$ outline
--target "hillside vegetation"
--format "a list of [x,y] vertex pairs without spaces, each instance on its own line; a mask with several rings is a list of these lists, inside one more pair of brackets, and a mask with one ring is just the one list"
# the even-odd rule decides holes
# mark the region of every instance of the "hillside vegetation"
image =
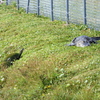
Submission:
[[[82,35],[86,35],[91,37],[96,36],[100,36],[100,32],[87,28],[87,26],[81,25],[69,24],[71,25],[66,25],[66,22],[60,21],[50,21],[50,19],[42,16],[38,16],[34,14],[26,14],[25,12],[21,7],[19,11],[13,6],[7,6],[3,4],[4,5],[0,5],[0,100],[100,100],[100,41],[98,41],[98,44],[93,44],[90,46],[82,48],[81,47],[69,46],[64,46],[69,43],[70,43],[73,38]],[[25,49],[20,59],[15,61],[13,65],[8,67],[4,67],[3,63],[5,59],[9,54],[17,52],[18,53],[23,48]]]

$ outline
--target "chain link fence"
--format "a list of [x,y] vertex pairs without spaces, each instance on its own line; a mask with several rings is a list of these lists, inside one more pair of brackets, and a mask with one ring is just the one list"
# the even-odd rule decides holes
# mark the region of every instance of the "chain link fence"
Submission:
[[100,6],[99,8],[100,4],[100,0],[6,0],[6,4],[8,5],[14,3],[12,2],[16,2],[17,8],[20,9],[20,7],[24,8],[26,11],[26,13],[36,13],[36,14],[45,16],[51,18],[52,22],[54,20],[59,20],[66,21],[67,23],[84,24],[88,25],[89,28],[92,28],[100,31]]

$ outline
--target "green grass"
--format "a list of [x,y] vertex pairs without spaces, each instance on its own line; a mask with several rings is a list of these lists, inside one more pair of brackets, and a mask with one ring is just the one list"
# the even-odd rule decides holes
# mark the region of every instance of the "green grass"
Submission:
[[[72,47],[65,46],[65,44],[68,44],[73,38],[81,35],[85,35],[93,37],[94,36],[100,36],[100,32],[86,28],[88,26],[71,24],[70,25],[66,25],[66,23],[61,21],[50,21],[50,19],[42,16],[38,16],[34,14],[26,14],[24,10],[23,9],[17,10],[14,6],[10,6],[0,5],[0,69],[0,100],[100,100],[100,41],[98,41],[98,44],[92,44],[91,46],[83,48],[71,46]],[[7,55],[11,54],[10,53],[18,52],[23,48],[25,48],[21,59],[16,61],[15,61],[13,65],[7,68],[2,65],[3,62]]]

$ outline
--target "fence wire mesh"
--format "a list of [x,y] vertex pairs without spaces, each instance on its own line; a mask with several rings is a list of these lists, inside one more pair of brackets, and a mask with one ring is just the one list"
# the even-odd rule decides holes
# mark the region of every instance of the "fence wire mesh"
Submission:
[[87,25],[92,28],[94,28],[98,30],[100,30],[100,0],[87,0],[86,4],[87,2]]
[[27,4],[27,0],[19,0],[19,7],[21,7],[25,9],[26,11]]
[[30,0],[29,11],[31,13],[37,13],[37,0]]
[[[93,28],[97,30],[100,30],[100,16],[99,18],[100,14],[100,0],[6,0],[9,3],[7,4],[12,4],[12,2],[16,2],[17,6],[18,1],[19,1],[19,7],[21,7],[25,9],[27,11],[31,13],[37,13],[38,15],[42,15],[48,17],[50,17],[53,21],[53,19],[56,20],[69,21],[69,23],[81,24],[85,24],[84,23],[88,25],[88,27]],[[29,9],[28,9],[27,8],[29,2]],[[83,7],[87,6],[86,7],[86,8]],[[68,6],[67,4],[68,2]],[[86,2],[86,6],[85,4]],[[87,22],[84,22],[85,21]]]
[[71,23],[78,23],[76,24],[81,23],[83,23],[83,18],[84,14],[83,16],[84,12],[83,14],[84,10],[83,5],[83,0],[69,0],[69,14],[70,18],[69,18]]
[[51,1],[49,0],[40,0],[40,15],[45,15],[43,16],[50,17],[51,15],[51,9],[50,11],[51,5],[50,7]]
[[61,0],[63,1],[59,0],[54,0],[53,7],[54,5],[53,9],[54,7],[53,13],[54,11],[54,19],[59,20],[67,21],[66,20],[66,0]]

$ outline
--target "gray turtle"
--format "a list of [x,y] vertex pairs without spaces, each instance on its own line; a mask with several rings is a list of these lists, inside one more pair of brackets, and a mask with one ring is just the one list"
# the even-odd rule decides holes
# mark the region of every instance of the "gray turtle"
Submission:
[[100,37],[92,37],[84,36],[80,36],[75,38],[74,38],[70,44],[67,45],[70,46],[74,46],[81,47],[90,46],[91,44],[92,43],[96,43],[94,44],[98,43],[95,41],[100,40]]

